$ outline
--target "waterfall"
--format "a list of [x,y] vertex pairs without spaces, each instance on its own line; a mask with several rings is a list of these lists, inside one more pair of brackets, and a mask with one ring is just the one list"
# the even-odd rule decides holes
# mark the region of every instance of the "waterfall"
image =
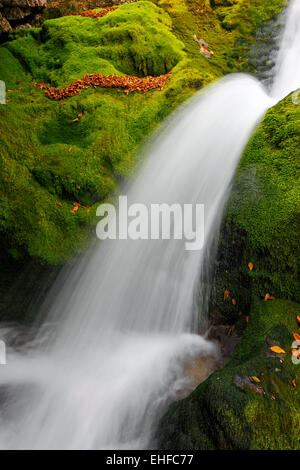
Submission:
[[148,146],[145,162],[127,193],[129,203],[205,204],[204,249],[196,251],[184,250],[184,240],[109,240],[98,242],[76,266],[55,284],[50,295],[51,309],[37,336],[22,347],[8,353],[8,365],[1,369],[0,386],[7,390],[7,398],[0,410],[0,449],[112,449],[145,448],[151,445],[152,433],[158,418],[186,384],[184,365],[190,357],[214,355],[215,351],[213,344],[197,334],[194,328],[199,313],[195,301],[195,287],[203,269],[205,255],[218,231],[221,217],[229,186],[241,154],[252,132],[268,108],[299,85],[299,75],[299,1],[290,3],[287,25],[278,59],[272,92],[269,96],[260,83],[248,75],[234,74],[224,78],[201,92],[170,117]]

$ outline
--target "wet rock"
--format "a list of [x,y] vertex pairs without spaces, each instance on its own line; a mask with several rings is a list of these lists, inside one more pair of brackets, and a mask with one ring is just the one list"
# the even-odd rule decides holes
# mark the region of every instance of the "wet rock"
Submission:
[[1,4],[5,7],[11,8],[16,7],[23,8],[21,9],[34,8],[45,8],[47,5],[47,0],[1,0]]
[[234,381],[235,385],[240,388],[242,389],[245,387],[246,387],[255,392],[261,394],[259,395],[264,395],[265,392],[261,386],[258,386],[252,383],[250,379],[246,376],[241,378],[240,376],[236,375],[235,374]]
[[18,7],[15,7],[11,8],[4,8],[3,13],[3,14],[7,20],[12,21],[19,20],[25,18],[25,17],[30,15],[31,11],[30,9],[22,9]]
[[11,31],[12,29],[10,25],[10,24],[7,19],[3,17],[1,13],[0,14],[0,36],[3,33],[7,33]]

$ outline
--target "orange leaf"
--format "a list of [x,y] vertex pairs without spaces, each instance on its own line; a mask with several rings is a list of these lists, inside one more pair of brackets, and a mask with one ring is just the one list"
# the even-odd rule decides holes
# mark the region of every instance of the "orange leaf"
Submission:
[[248,324],[249,320],[249,316],[246,316],[246,321]]
[[292,381],[292,385],[295,389],[296,387],[296,382],[294,378]]
[[249,262],[248,265],[250,271],[254,270],[253,269],[253,263],[251,262]]
[[224,300],[226,300],[227,299],[229,295],[229,291],[226,289],[224,292]]
[[276,298],[272,296],[268,293],[267,292],[264,299],[265,301],[269,300],[273,300]]
[[57,202],[57,205],[61,207],[64,205],[60,202]]
[[79,120],[79,118],[76,118],[71,121],[73,122],[78,122]]
[[75,202],[73,202],[73,205],[78,207],[81,205],[79,203]]
[[232,304],[235,305],[236,305],[236,301],[233,297],[232,299]]
[[293,333],[294,338],[296,341],[300,341],[300,335],[296,333]]
[[72,150],[72,147],[71,146],[68,150],[69,154]]
[[260,381],[260,379],[255,376],[251,376],[252,380],[257,383],[261,382]]
[[281,347],[277,346],[274,346],[270,347],[270,349],[271,350],[276,353],[279,354],[286,354],[286,353]]
[[298,316],[296,318],[299,325],[300,327],[300,315],[296,315]]
[[82,117],[82,113],[79,113],[78,116],[78,118],[81,118]]

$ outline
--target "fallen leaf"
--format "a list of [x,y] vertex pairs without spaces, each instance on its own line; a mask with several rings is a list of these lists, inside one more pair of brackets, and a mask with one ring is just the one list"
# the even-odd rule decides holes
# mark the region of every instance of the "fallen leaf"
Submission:
[[73,122],[78,122],[79,120],[79,118],[76,118],[71,121]]
[[267,292],[264,299],[265,301],[269,300],[273,300],[276,298],[272,296],[268,293]]
[[249,262],[248,265],[250,271],[254,270],[253,269],[253,263],[251,262]]
[[229,294],[229,291],[226,289],[224,292],[224,301],[228,298]]
[[272,346],[271,345],[270,350],[278,354],[286,354],[286,353],[281,347],[277,346]]
[[260,379],[255,376],[251,376],[252,380],[257,383],[261,382],[260,381]]
[[295,389],[296,387],[296,382],[294,378],[292,381],[292,385]]
[[57,202],[57,205],[61,207],[64,205],[60,202]]
[[235,325],[234,325],[228,329],[227,335],[230,336],[235,329]]
[[73,202],[73,206],[75,206],[79,207],[81,205],[79,203],[75,202]]
[[246,321],[248,324],[249,320],[249,316],[246,316]]
[[300,341],[300,335],[296,333],[293,333],[293,336],[296,341]]
[[81,113],[79,113],[77,117],[80,118],[81,118],[83,114]]
[[68,150],[69,154],[72,150],[72,147],[71,146]]
[[232,304],[235,305],[236,305],[236,301],[233,297],[232,299]]
[[296,319],[297,319],[298,324],[300,327],[300,315],[297,315]]

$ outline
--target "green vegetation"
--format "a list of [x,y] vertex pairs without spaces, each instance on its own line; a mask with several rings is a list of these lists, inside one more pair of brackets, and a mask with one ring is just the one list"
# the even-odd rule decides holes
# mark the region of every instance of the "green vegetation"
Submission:
[[[210,310],[212,315],[223,317],[228,324],[237,321],[242,313],[245,317],[248,313],[253,295],[263,298],[267,292],[278,298],[287,298],[300,302],[300,291],[298,277],[299,267],[300,198],[299,191],[300,106],[292,103],[291,95],[289,96],[268,111],[263,121],[251,139],[245,151],[235,176],[230,198],[228,202],[219,244],[218,257],[218,269],[216,274]],[[225,289],[229,289],[229,298],[224,303],[223,294]],[[253,270],[249,271],[248,262],[253,263]],[[231,298],[235,298],[237,305],[232,305]]]
[[[160,448],[173,449],[278,449],[300,449],[300,439],[299,434],[300,418],[299,411],[300,401],[299,366],[292,363],[290,351],[293,340],[292,332],[299,330],[296,320],[300,305],[290,301],[276,300],[266,302],[254,298],[249,322],[242,339],[229,363],[221,370],[216,371],[187,398],[172,405],[160,424],[158,439]],[[261,381],[257,384],[253,383],[264,391],[264,395],[246,386],[242,389],[236,385],[237,376],[241,378],[255,376]],[[272,358],[267,355],[272,341],[277,341],[286,352],[284,356],[274,354]],[[296,389],[291,383],[296,378]]]
[[[299,365],[292,364],[290,351],[293,341],[292,332],[300,333],[295,316],[299,314],[300,298],[298,273],[299,263],[299,216],[300,210],[299,179],[300,109],[289,96],[269,110],[246,148],[235,177],[232,191],[225,213],[218,251],[218,265],[211,299],[210,314],[215,320],[235,327],[235,332],[242,338],[229,363],[222,369],[215,372],[186,399],[173,404],[161,423],[159,431],[159,448],[186,449],[300,449],[299,427],[300,423]],[[260,379],[259,385],[266,392],[262,395],[246,386],[242,389],[236,385],[236,376],[241,378],[254,376]],[[266,354],[273,340],[277,342],[287,353],[280,363],[281,357],[270,357]],[[298,301],[284,300],[262,300],[267,293],[277,297],[288,298]],[[224,289],[229,291],[228,298],[224,300]],[[252,271],[248,265],[250,261],[253,265]],[[296,389],[291,383],[296,379]]]
[[[0,79],[6,81],[8,103],[0,108],[0,145],[1,151],[0,202],[0,230],[3,250],[16,260],[28,256],[52,264],[64,262],[84,247],[88,229],[93,224],[96,203],[116,194],[122,181],[133,173],[140,143],[172,109],[190,96],[201,86],[231,71],[238,70],[245,61],[240,59],[253,38],[254,30],[258,23],[267,19],[280,10],[284,0],[273,2],[273,7],[251,8],[247,13],[247,28],[224,29],[220,13],[233,14],[238,5],[212,7],[207,1],[194,1],[187,4],[180,0],[156,2],[139,2],[121,6],[115,11],[99,19],[68,16],[45,21],[40,29],[18,30],[10,35],[10,40],[0,47]],[[171,70],[173,74],[164,90],[145,93],[136,92],[126,96],[121,90],[90,89],[65,101],[64,105],[49,101],[42,92],[31,86],[37,81],[44,81],[56,86],[64,86],[88,73],[149,75],[158,75]],[[199,53],[199,47],[193,39],[194,33],[208,41],[215,55],[209,60]],[[91,207],[90,211],[82,207],[76,212],[71,212],[74,202]],[[242,36],[245,40],[242,48],[234,46]],[[72,122],[79,114],[83,117],[77,122]],[[249,4],[257,5],[258,0],[252,0]]]

